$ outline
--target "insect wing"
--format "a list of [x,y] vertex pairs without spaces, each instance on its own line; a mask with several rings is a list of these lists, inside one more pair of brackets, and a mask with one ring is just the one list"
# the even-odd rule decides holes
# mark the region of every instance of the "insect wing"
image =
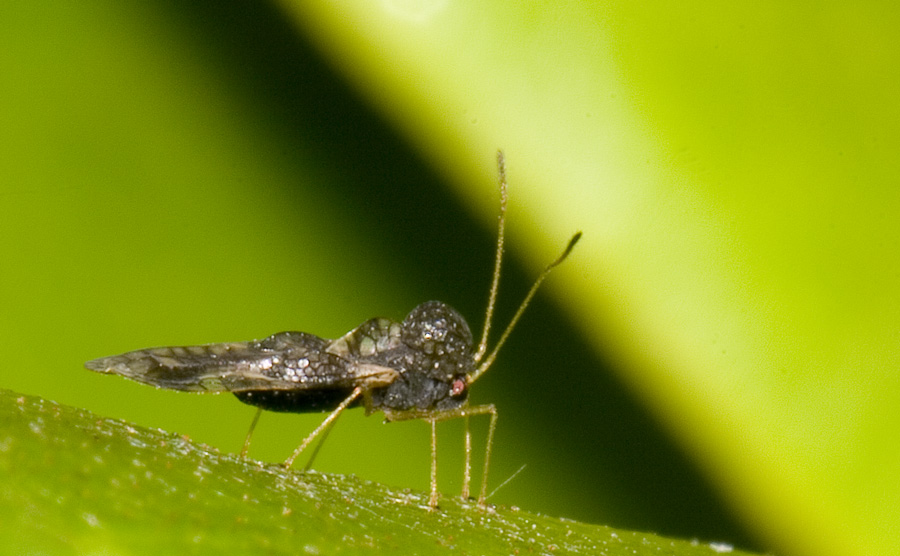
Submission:
[[369,320],[337,339],[328,342],[327,351],[348,360],[355,361],[379,360],[379,355],[389,354],[403,347],[402,338],[402,324],[385,318],[375,318]]
[[394,370],[374,365],[358,365],[325,350],[328,342],[314,335],[298,332],[283,332],[258,341],[144,349],[91,361],[85,364],[86,368],[99,372],[121,375],[133,380],[162,388],[186,391],[209,392],[238,392],[256,390],[296,390],[334,388],[352,388],[362,383],[374,386],[390,382],[396,374]]

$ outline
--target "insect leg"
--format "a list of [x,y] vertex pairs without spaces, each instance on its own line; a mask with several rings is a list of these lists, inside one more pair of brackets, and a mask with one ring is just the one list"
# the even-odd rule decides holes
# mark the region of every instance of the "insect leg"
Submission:
[[494,404],[479,406],[469,409],[476,410],[466,415],[476,415],[489,413],[491,416],[483,466],[483,473],[478,504],[483,507],[486,503],[487,482],[490,458],[492,450],[493,440],[498,415]]
[[336,422],[336,420],[330,423],[327,427],[320,435],[321,437],[316,445],[315,449],[311,453],[306,465],[304,468],[304,471],[309,471],[312,467],[314,461],[322,447],[326,441],[328,436],[333,429]]
[[[491,416],[483,465],[483,472],[478,504],[482,507],[486,505],[487,481],[491,452],[498,414],[493,404],[463,407],[441,412],[428,419],[433,425],[437,422],[463,417],[467,419],[472,416],[489,414]],[[470,434],[467,434],[466,451],[467,470],[466,475],[471,474],[468,470],[470,465],[471,449]],[[463,497],[468,498],[468,483],[471,478],[464,475]]]
[[291,467],[292,463],[307,446],[324,430],[329,427],[346,408],[357,398],[363,393],[363,388],[358,386],[352,391],[350,395],[339,404],[337,408],[330,413],[323,421],[300,445],[283,464],[287,468]]
[[262,408],[258,408],[256,413],[252,421],[239,456],[243,459],[246,459],[248,454],[250,444],[253,433],[263,410]]
[[438,505],[439,497],[437,479],[437,444],[436,421],[432,420],[431,423],[431,475],[430,479],[431,493],[429,501],[429,508],[436,509]]
[[469,419],[468,415],[465,418],[465,445],[464,447],[465,459],[463,483],[461,495],[461,499],[466,500],[470,497],[471,470],[472,440]]

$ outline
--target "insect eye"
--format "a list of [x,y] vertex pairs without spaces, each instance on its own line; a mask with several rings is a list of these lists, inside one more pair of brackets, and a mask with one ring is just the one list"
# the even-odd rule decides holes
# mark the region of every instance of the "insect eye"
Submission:
[[460,378],[455,380],[452,384],[451,389],[451,396],[458,396],[464,392],[465,392],[467,385],[464,379]]

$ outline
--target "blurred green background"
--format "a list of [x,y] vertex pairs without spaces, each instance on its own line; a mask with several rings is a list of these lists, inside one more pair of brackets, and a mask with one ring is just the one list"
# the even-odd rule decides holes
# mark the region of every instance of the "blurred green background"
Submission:
[[[593,522],[798,554],[887,554],[900,531],[898,335],[898,133],[897,13],[887,6],[657,5],[460,3],[397,0],[363,4],[285,2],[280,4],[159,2],[146,6],[97,1],[68,5],[38,2],[0,7],[0,351],[0,386],[184,434],[224,451],[238,451],[254,410],[229,396],[197,396],[163,391],[82,370],[84,360],[155,345],[247,340],[292,328],[334,338],[374,315],[398,319],[424,299],[442,299],[461,311],[479,333],[490,278],[497,204],[494,150],[506,149],[511,192],[509,258],[501,288],[498,327],[508,319],[532,279],[578,228],[586,234],[571,260],[552,276],[491,371],[474,389],[474,401],[496,403],[500,412],[491,484],[527,467],[491,501]],[[422,423],[383,424],[356,411],[342,418],[316,462],[316,468],[424,490],[428,484],[428,427]],[[283,459],[322,416],[265,414],[251,454],[268,462]],[[442,426],[439,480],[447,493],[459,489],[462,456],[460,424]]]

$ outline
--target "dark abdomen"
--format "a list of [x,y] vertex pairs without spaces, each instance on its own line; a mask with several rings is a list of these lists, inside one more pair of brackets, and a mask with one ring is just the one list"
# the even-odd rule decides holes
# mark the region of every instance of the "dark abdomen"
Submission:
[[[352,389],[316,389],[314,390],[279,390],[234,392],[235,396],[244,403],[262,408],[270,411],[299,413],[332,411],[352,393]],[[359,405],[361,399],[357,399],[348,407],[355,407]]]

